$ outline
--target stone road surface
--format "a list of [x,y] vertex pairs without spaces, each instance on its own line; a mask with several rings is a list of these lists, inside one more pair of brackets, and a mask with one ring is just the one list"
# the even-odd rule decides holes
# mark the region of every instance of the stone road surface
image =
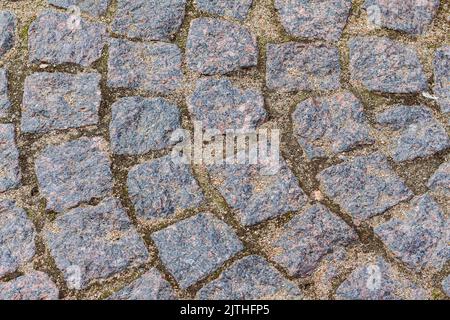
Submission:
[[[4,0],[0,1],[0,299],[450,299],[450,1],[441,0]],[[230,129],[277,129],[281,130],[280,167],[276,174],[266,175],[259,164],[186,164],[174,162],[170,152],[179,141],[171,137],[182,128],[194,134],[194,121],[223,134]]]

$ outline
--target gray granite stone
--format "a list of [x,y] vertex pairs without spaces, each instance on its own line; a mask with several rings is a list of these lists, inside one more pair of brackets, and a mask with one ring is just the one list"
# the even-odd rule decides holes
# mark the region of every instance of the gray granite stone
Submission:
[[112,300],[171,300],[176,299],[172,288],[168,281],[164,279],[160,272],[155,268],[153,268],[127,286],[111,296],[109,299]]
[[287,224],[283,226],[279,233],[270,243],[270,250],[269,254],[271,258],[285,268],[290,275],[298,277],[304,277],[312,274],[326,256],[341,248],[344,248],[357,240],[358,236],[343,220],[329,211],[325,206],[318,204],[308,209],[303,213],[290,220]]
[[99,120],[99,109],[101,101],[100,81],[101,77],[99,73],[81,73],[76,75],[64,73],[35,73],[25,78],[21,123],[21,131],[29,133],[40,133],[71,128],[75,128],[97,124]]
[[377,121],[383,128],[387,128],[389,133],[388,142],[388,150],[394,161],[399,162],[420,158],[427,157],[444,150],[450,146],[450,139],[443,125],[438,122],[433,116],[431,110],[423,106],[415,106],[395,105],[377,116]]
[[17,20],[15,16],[12,12],[8,11],[0,11],[0,59],[9,51],[12,49],[15,43],[15,36]]
[[130,268],[138,266],[146,262],[148,258],[148,253],[145,243],[134,228],[119,200],[112,198],[107,198],[95,206],[84,206],[73,209],[57,217],[44,231],[44,239],[57,266],[63,273],[69,288],[78,290],[85,287],[93,280],[104,279]]
[[115,88],[140,89],[152,93],[156,93],[165,94],[170,93],[180,87],[183,79],[183,74],[181,68],[181,52],[177,45],[168,43],[156,42],[146,44],[133,42],[119,39],[111,39],[110,42],[108,66],[108,86]]
[[385,93],[413,93],[427,90],[428,86],[426,77],[416,51],[415,47],[392,40],[386,37],[378,37],[370,36],[368,37],[354,37],[349,40],[351,82],[357,86],[363,86],[371,91],[377,91]]
[[91,23],[82,18],[78,29],[72,26],[69,14],[47,10],[42,12],[30,26],[28,36],[29,62],[34,63],[43,62],[57,65],[62,64],[77,64],[85,67],[89,66],[100,58],[107,39],[105,26],[98,23]]
[[283,26],[290,35],[297,37],[313,39],[320,39],[330,41],[337,41],[340,37],[348,18],[352,4],[352,0],[323,0],[319,1],[303,0],[275,0],[275,7],[278,11]]
[[412,269],[419,271],[425,268],[429,268],[440,270],[443,266],[450,258],[450,249],[448,245],[450,241],[450,220],[430,195],[426,195],[416,197],[411,201],[409,211],[405,212],[404,217],[400,218],[394,218],[374,228],[375,233],[384,243],[394,255]]
[[264,108],[264,98],[261,91],[252,89],[246,90],[241,90],[233,85],[231,81],[227,79],[216,79],[206,78],[197,81],[195,90],[192,95],[188,98],[187,102],[189,110],[194,120],[202,123],[203,128],[209,128],[218,130],[223,133],[229,129],[240,129],[245,128],[250,129],[254,129],[266,119],[267,114]]
[[323,97],[315,97],[305,100],[298,105],[292,116],[293,120],[293,131],[295,136],[309,159],[326,157],[350,150],[361,145],[372,144],[374,141],[370,133],[370,128],[361,103],[350,91],[345,92]]
[[340,70],[341,72],[338,48],[326,45],[306,44],[291,42],[279,44],[267,44],[267,65],[266,76],[267,86],[270,90],[297,91],[301,90],[310,91],[316,90],[320,91],[333,90],[340,88]]
[[47,199],[47,210],[52,210],[60,212],[96,198],[102,198],[111,194],[112,190],[112,176],[110,167],[111,165],[107,152],[107,144],[102,138],[96,137],[91,138],[82,138],[57,145],[47,147],[40,153],[35,162],[35,169],[41,195]]
[[1,68],[3,69],[0,69],[0,117],[4,117],[8,115],[11,105],[8,95],[8,81],[7,76],[8,74],[6,70],[6,69]]
[[186,51],[187,65],[191,70],[205,75],[224,74],[244,68],[253,67],[257,65],[258,57],[258,48],[256,38],[248,29],[237,24],[220,19],[204,18],[199,18],[192,21],[190,27],[186,45]]
[[443,46],[436,51],[434,60],[433,64],[434,68],[434,92],[438,99],[437,101],[443,113],[450,113],[450,46]]
[[26,213],[23,209],[16,206],[15,202],[9,200],[0,201],[0,277],[16,271],[20,266],[30,261],[35,254],[35,239],[36,235],[34,225],[28,218]]
[[68,9],[72,6],[76,6],[80,8],[80,11],[84,12],[93,16],[97,16],[104,15],[108,8],[108,6],[111,2],[111,0],[47,0],[50,4],[60,8]]
[[127,97],[119,100],[112,105],[112,117],[110,125],[110,136],[112,151],[116,154],[128,155],[139,154],[144,154],[152,150],[160,150],[169,147],[172,143],[170,139],[173,132],[181,127],[180,118],[180,112],[177,106],[164,99],[160,98],[148,99],[140,97]]
[[59,296],[59,290],[47,274],[37,271],[32,272],[5,283],[0,283],[0,300],[58,300]]
[[244,20],[247,16],[249,10],[252,4],[253,0],[196,0],[197,7],[202,11],[212,14],[234,18],[240,20]]
[[195,208],[201,205],[204,199],[203,193],[193,175],[190,166],[186,164],[180,164],[173,162],[170,155],[137,165],[130,170],[127,181],[128,193],[131,200],[135,208],[137,216],[144,219],[150,219],[167,218],[177,213],[182,210]]
[[358,156],[328,168],[319,173],[317,177],[325,194],[337,203],[345,211],[351,215],[358,222],[383,213],[388,209],[399,203],[412,197],[412,193],[398,176],[393,172],[384,156],[378,153],[375,153],[367,156]]
[[438,169],[430,178],[427,185],[430,190],[437,192],[441,192],[446,196],[450,197],[450,161],[446,161],[448,162],[443,163]]
[[156,245],[162,262],[171,274],[175,277],[181,288],[185,289],[212,273],[216,270],[226,261],[242,250],[243,246],[231,227],[219,220],[209,213],[202,213],[181,221],[162,230],[152,234],[152,238]]
[[266,260],[259,256],[248,256],[236,262],[223,272],[218,279],[214,280],[203,287],[197,294],[197,298],[203,300],[263,300],[272,299],[276,300],[287,299],[300,299],[302,295],[298,287],[292,282],[288,280],[277,270],[269,264]]
[[0,193],[16,188],[20,185],[21,181],[21,175],[19,163],[19,151],[16,144],[15,139],[15,133],[13,124],[0,124]]
[[450,275],[446,277],[442,282],[442,286],[443,290],[448,297],[450,297]]
[[184,19],[186,0],[135,0],[131,1],[127,0],[118,0],[116,14],[111,27],[112,32],[132,38],[136,38],[146,40],[162,40],[166,41],[171,39],[178,31]]

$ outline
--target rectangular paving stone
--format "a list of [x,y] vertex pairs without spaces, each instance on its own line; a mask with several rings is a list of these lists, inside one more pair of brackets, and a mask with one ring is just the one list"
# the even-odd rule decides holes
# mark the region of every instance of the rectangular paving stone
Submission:
[[0,283],[0,300],[58,300],[59,296],[59,291],[55,284],[46,273],[38,271],[34,271],[4,283]]
[[160,231],[153,233],[151,237],[157,247],[160,259],[179,284],[181,288],[185,289],[217,270],[223,263],[239,252],[243,250],[243,245],[236,235],[232,228],[209,213],[201,213],[190,218],[183,220]]
[[93,280],[105,279],[129,268],[138,266],[148,261],[148,251],[143,240],[136,231],[118,199],[112,198],[107,198],[95,206],[84,206],[73,209],[57,217],[44,231],[44,240],[58,268],[63,274],[69,288],[79,290],[86,287]]
[[434,69],[434,92],[437,97],[437,101],[443,113],[450,113],[450,46],[443,46],[436,51],[435,56],[433,63]]
[[181,68],[181,52],[177,45],[173,44],[159,42],[155,42],[147,44],[118,39],[110,39],[108,67],[108,86],[115,88],[138,89],[153,93],[167,94],[180,88],[183,80],[183,74]]
[[447,197],[450,199],[450,161],[447,161],[440,166],[436,172],[432,175],[428,181],[427,185],[429,189],[435,192],[442,193]]
[[49,4],[53,5],[57,7],[68,9],[72,6],[76,6],[80,8],[81,11],[93,16],[97,16],[104,15],[108,8],[108,6],[111,2],[111,0],[48,0]]
[[271,299],[275,300],[300,299],[302,295],[298,287],[292,282],[287,279],[264,259],[260,256],[252,255],[244,258],[236,262],[226,270],[216,279],[205,285],[197,294],[197,299],[204,300],[266,300]]
[[0,59],[9,51],[12,49],[15,43],[15,37],[17,20],[15,16],[12,12],[8,11],[0,11]]
[[413,194],[400,178],[393,171],[387,162],[387,158],[379,153],[374,153],[367,156],[359,156],[348,159],[341,163],[330,167],[319,173],[317,177],[325,194],[338,204],[341,208],[353,217],[357,223],[383,213],[387,210],[400,202],[411,198]]
[[77,64],[85,67],[89,66],[100,58],[107,39],[106,28],[103,24],[89,22],[81,18],[79,27],[76,27],[75,22],[72,26],[69,14],[46,10],[41,13],[32,23],[29,28],[28,35],[29,63],[37,63],[41,62],[59,65],[62,64]]
[[0,71],[0,118],[8,115],[11,105],[8,94],[8,84],[7,73],[6,69],[1,68]]
[[51,210],[60,212],[96,198],[102,198],[111,194],[112,190],[112,182],[111,163],[107,151],[108,150],[106,141],[100,137],[86,138],[84,137],[79,139],[63,143],[59,145],[48,146],[39,154],[35,162],[35,170],[38,181],[40,193],[47,201],[47,210]]
[[267,65],[266,76],[267,86],[270,90],[293,91],[321,91],[334,90],[340,88],[340,75],[341,71],[339,59],[339,53],[336,47],[325,45],[305,44],[293,42],[278,44],[267,44]]
[[23,100],[22,107],[21,128],[22,132],[33,133],[40,133],[71,128],[75,128],[97,124],[99,120],[99,109],[101,101],[100,81],[101,77],[99,73],[89,73],[71,74],[70,73],[35,73],[29,76],[25,79]]
[[21,181],[21,175],[19,163],[19,151],[16,144],[15,139],[15,130],[13,124],[0,124],[0,193],[16,188],[20,185]]
[[253,0],[196,0],[195,2],[197,6],[200,10],[211,14],[215,14],[221,16],[229,17],[234,18],[240,20],[245,20],[245,19],[252,4]]

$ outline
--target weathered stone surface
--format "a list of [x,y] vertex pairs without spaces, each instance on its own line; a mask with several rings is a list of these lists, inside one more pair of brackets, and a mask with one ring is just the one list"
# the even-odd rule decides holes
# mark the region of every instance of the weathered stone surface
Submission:
[[111,296],[109,300],[173,300],[175,296],[172,288],[168,281],[165,280],[159,271],[154,267],[132,283]]
[[324,0],[320,1],[300,0],[275,0],[275,7],[278,11],[280,16],[282,25],[290,35],[297,37],[317,39],[321,39],[329,41],[337,41],[340,37],[348,18],[352,4],[352,0]]
[[316,90],[321,91],[338,89],[340,86],[340,70],[339,53],[336,47],[326,45],[304,44],[293,42],[279,44],[268,44],[267,49],[267,68],[266,73],[267,87],[272,90],[295,91],[301,90],[310,91]]
[[77,64],[87,67],[100,58],[102,51],[107,39],[106,34],[106,27],[100,24],[88,22],[84,19],[81,19],[79,28],[71,24],[70,16],[69,14],[46,10],[40,14],[37,18],[30,26],[28,34],[29,56],[29,62],[34,63],[43,62],[53,64],[64,64],[68,63]]
[[40,193],[47,199],[47,209],[61,212],[65,209],[75,207],[81,203],[90,201],[94,198],[101,198],[111,194],[112,188],[112,176],[110,167],[111,165],[109,158],[106,152],[107,148],[106,141],[98,137],[92,138],[82,138],[58,145],[46,147],[36,160],[35,165],[35,169],[39,185]]
[[403,218],[394,218],[374,228],[376,234],[394,254],[398,258],[404,262],[409,267],[418,271],[424,268],[431,268],[440,270],[446,262],[450,260],[450,249],[448,245],[450,241],[450,219],[446,217],[443,211],[430,195],[425,195],[414,198],[410,204],[410,210],[404,214]]
[[324,192],[339,205],[357,221],[365,220],[383,213],[388,209],[402,201],[409,199],[412,195],[412,193],[398,176],[393,172],[384,156],[378,153],[376,153],[366,156],[358,156],[323,170],[317,177]]
[[432,21],[439,7],[439,0],[366,0],[363,6],[369,12],[369,20],[377,26],[405,32],[416,35],[424,33]]
[[108,6],[111,2],[111,0],[48,0],[49,3],[57,7],[68,9],[72,6],[76,6],[80,8],[80,11],[85,12],[90,15],[97,16],[103,15],[106,13]]
[[423,106],[415,106],[395,105],[377,116],[377,121],[380,125],[389,129],[388,146],[389,152],[395,162],[399,162],[416,159],[417,158],[430,156],[449,147],[450,145],[450,139],[445,129],[433,116],[431,110]]
[[195,121],[201,121],[203,128],[207,128],[216,129],[223,133],[228,129],[240,129],[245,128],[250,129],[254,129],[265,120],[267,114],[264,108],[264,99],[260,91],[251,89],[247,90],[241,90],[233,85],[231,81],[227,79],[214,79],[208,78],[198,80],[196,86],[195,92],[189,98],[187,102],[189,110]]
[[280,160],[278,171],[273,174],[265,174],[266,167],[260,164],[231,164],[227,163],[208,166],[212,181],[213,186],[217,188],[230,207],[234,209],[242,225],[247,226],[254,225],[271,218],[273,218],[292,211],[300,210],[307,201],[307,197],[301,188],[299,187],[297,179],[286,165],[284,160]]
[[11,49],[13,48],[15,41],[15,35],[16,23],[17,23],[15,15],[9,11],[0,11],[0,59]]
[[428,87],[427,80],[420,62],[414,47],[390,39],[385,37],[354,37],[349,40],[350,58],[350,64],[351,80],[354,85],[366,87],[369,91],[378,91],[388,93],[411,93],[425,91]]
[[0,193],[15,188],[19,186],[21,181],[21,176],[19,164],[19,152],[15,142],[15,133],[13,124],[0,124]]
[[59,296],[59,290],[47,274],[38,271],[34,271],[30,273],[5,283],[0,283],[0,300],[57,300]]
[[8,86],[7,73],[6,69],[1,68],[3,69],[0,69],[0,117],[4,117],[8,115],[11,105],[8,95]]
[[101,101],[100,81],[101,77],[99,73],[81,73],[76,75],[64,73],[34,73],[25,79],[23,100],[22,107],[21,128],[22,132],[26,132],[39,133],[97,124],[99,120],[98,114]]
[[183,289],[187,288],[216,270],[226,261],[243,249],[243,245],[237,237],[232,228],[209,213],[202,213],[192,217],[181,221],[162,230],[152,234],[152,238],[158,249],[161,260],[171,274],[172,274]]
[[146,262],[148,258],[148,253],[145,243],[134,228],[118,199],[108,198],[96,206],[88,206],[75,208],[62,215],[58,216],[44,232],[44,239],[57,266],[63,273],[69,288],[80,289],[86,287],[91,280],[104,279],[129,268]]
[[448,297],[450,297],[450,276],[447,276],[442,282],[442,286],[443,290]]
[[203,194],[194,177],[191,168],[186,164],[178,164],[173,162],[170,155],[161,158],[140,164],[132,168],[129,173],[127,183],[129,196],[134,205],[138,217],[148,219],[167,218],[181,210],[195,208],[201,205],[204,199]]
[[355,147],[366,144],[372,144],[374,141],[370,134],[370,129],[361,102],[350,92],[346,91],[344,92],[325,97],[316,97],[305,100],[298,105],[292,116],[293,120],[293,132],[309,159],[331,156],[338,153],[351,150]]
[[389,300],[412,299],[427,299],[426,291],[404,278],[398,278],[394,273],[391,265],[386,262],[382,257],[377,257],[375,262],[366,264],[355,269],[350,275],[338,288],[336,292],[337,299],[352,300]]
[[443,163],[438,169],[430,178],[427,185],[430,190],[438,192],[442,192],[446,196],[450,197],[450,161],[446,161],[448,162]]
[[340,248],[345,247],[358,239],[356,233],[341,219],[333,214],[324,206],[319,204],[310,208],[300,215],[296,216],[283,227],[278,235],[272,240],[269,254],[273,260],[277,262],[285,268],[291,276],[295,276],[302,277],[311,275],[325,256]]
[[116,88],[139,89],[154,93],[167,94],[179,88],[183,79],[183,74],[181,68],[181,52],[177,45],[168,43],[156,42],[147,44],[118,39],[111,39],[110,42],[108,66],[108,86]]
[[434,92],[438,99],[437,101],[441,108],[441,111],[445,113],[450,113],[450,46],[443,46],[437,50],[435,56],[433,66],[434,64]]
[[254,256],[248,256],[236,262],[228,269],[221,274],[219,278],[211,282],[202,288],[197,294],[197,298],[203,300],[260,300],[275,299],[280,300],[301,298],[301,294],[299,289],[295,284],[288,280],[277,270],[273,267],[262,257],[253,255]]
[[118,0],[115,18],[112,24],[112,32],[132,38],[148,40],[162,40],[166,41],[171,39],[179,29],[182,23],[185,13],[186,0],[136,0],[132,1],[126,0]]
[[21,208],[17,207],[13,201],[5,200],[0,202],[0,277],[16,271],[20,266],[32,259],[35,253],[35,237],[36,235],[33,223],[29,220],[25,211]]
[[202,11],[223,16],[231,17],[239,20],[243,20],[245,19],[252,4],[253,0],[196,0],[197,7]]
[[177,106],[162,98],[148,99],[140,97],[127,97],[119,100],[112,105],[112,119],[110,125],[110,134],[112,151],[117,154],[123,154],[127,155],[138,154],[144,154],[152,150],[160,150],[168,147],[174,142],[169,140],[173,132],[181,127],[180,120],[180,112]]
[[199,18],[192,21],[190,27],[186,45],[186,50],[187,64],[190,69],[205,75],[224,74],[243,68],[249,68],[257,65],[258,55],[258,48],[255,36],[246,28],[239,25],[224,20],[208,18]]

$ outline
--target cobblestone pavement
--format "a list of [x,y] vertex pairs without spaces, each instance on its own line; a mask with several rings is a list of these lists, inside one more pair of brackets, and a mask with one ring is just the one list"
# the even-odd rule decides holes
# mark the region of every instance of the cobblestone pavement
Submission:
[[[450,2],[446,0],[29,0],[1,0],[0,5],[0,299],[450,299]],[[179,141],[172,136],[182,128],[193,134],[198,121],[220,133],[239,128],[281,130],[280,166],[275,174],[266,175],[258,164],[184,164],[174,162],[171,153]]]

